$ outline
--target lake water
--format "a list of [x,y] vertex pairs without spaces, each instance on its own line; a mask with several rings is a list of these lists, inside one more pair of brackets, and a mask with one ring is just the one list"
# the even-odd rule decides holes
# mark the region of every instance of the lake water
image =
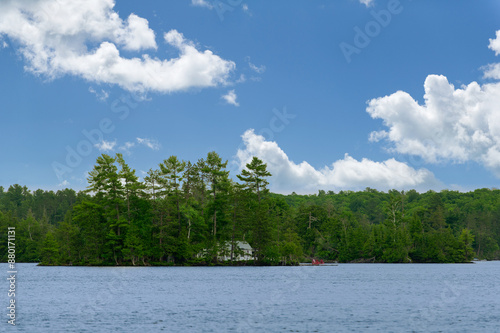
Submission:
[[[33,264],[17,264],[16,299],[16,327],[7,324],[8,282],[1,284],[2,317],[0,332],[500,332],[500,262],[480,262],[473,264],[342,264],[332,267],[38,267]],[[7,264],[1,264],[0,268],[7,277]]]

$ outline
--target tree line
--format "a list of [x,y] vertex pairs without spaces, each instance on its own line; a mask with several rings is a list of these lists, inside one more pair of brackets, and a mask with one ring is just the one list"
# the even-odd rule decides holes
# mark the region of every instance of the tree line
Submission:
[[[480,189],[466,193],[448,191],[419,193],[414,190],[382,192],[368,188],[363,191],[318,192],[314,195],[282,195],[268,192],[270,174],[265,163],[255,156],[234,180],[230,177],[227,165],[215,151],[194,163],[172,156],[162,162],[141,180],[125,161],[121,154],[99,156],[93,169],[89,174],[87,190],[78,192],[68,189],[57,191],[31,190],[17,184],[5,189],[0,186],[0,260],[7,261],[7,227],[16,227],[16,257],[18,262],[39,262],[46,265],[197,265],[230,264],[292,265],[314,258],[344,262],[379,262],[396,263],[419,262],[467,262],[475,258],[500,259],[500,190]],[[240,241],[248,242],[254,248],[252,261],[243,263],[235,261],[242,252],[238,245]],[[229,262],[221,263],[221,256],[230,258]]]

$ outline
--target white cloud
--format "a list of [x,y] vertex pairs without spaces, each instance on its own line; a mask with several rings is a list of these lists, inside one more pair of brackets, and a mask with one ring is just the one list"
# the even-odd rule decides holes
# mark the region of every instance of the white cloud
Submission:
[[374,0],[359,0],[360,2],[361,3],[365,5],[367,7],[369,7],[373,5],[374,4]]
[[495,51],[495,55],[499,55],[500,53],[500,31],[499,29],[496,33],[496,38],[494,39],[489,39],[490,42],[489,47],[491,50]]
[[200,51],[178,31],[172,30],[164,35],[165,42],[179,50],[179,57],[171,59],[161,59],[144,54],[140,57],[125,58],[120,55],[120,48],[129,51],[157,50],[154,31],[149,28],[147,20],[131,13],[125,21],[113,9],[115,4],[113,0],[32,0],[30,1],[0,1],[0,36],[6,36],[20,45],[20,52],[26,61],[26,70],[38,75],[43,75],[51,79],[65,75],[75,75],[91,82],[120,85],[125,90],[141,92],[153,91],[167,93],[194,88],[211,87],[226,83],[229,74],[235,67],[234,62],[225,60],[214,54],[209,50]]
[[[490,169],[496,176],[500,178],[500,114],[498,108],[500,104],[500,82],[479,85],[476,81],[456,89],[445,76],[430,75],[426,78],[424,86],[425,92],[423,105],[419,105],[407,92],[399,91],[391,95],[369,101],[367,112],[374,118],[382,119],[388,131],[371,132],[370,137],[371,141],[387,140],[395,145],[391,149],[400,153],[419,156],[428,162],[435,163],[443,161],[448,162],[462,163],[473,161],[481,164]],[[485,77],[496,79],[500,79],[500,64],[491,64],[485,68]],[[489,48],[495,51],[498,56],[500,52],[500,31],[496,31],[496,39],[490,39]]]
[[381,190],[398,189],[409,189],[414,188],[418,190],[438,189],[442,186],[427,169],[416,170],[404,163],[391,159],[381,162],[377,162],[366,159],[359,161],[346,154],[344,158],[333,163],[330,167],[326,166],[318,170],[305,161],[299,164],[290,160],[284,151],[280,148],[276,142],[266,141],[263,136],[255,134],[253,129],[249,129],[242,136],[245,147],[237,151],[236,161],[242,169],[250,161],[253,156],[257,156],[266,163],[271,174],[270,186],[273,191],[281,193],[290,193],[294,191],[298,193],[315,193],[318,189],[331,190],[361,190],[369,187]]
[[247,4],[243,4],[242,7],[243,11],[248,12],[249,10],[249,8]]
[[[490,64],[482,68],[484,71],[484,77],[487,78],[500,80],[500,63],[495,63],[497,64]],[[496,32],[496,38],[494,39],[489,39],[490,43],[488,47],[495,52],[495,56],[500,54],[500,30]]]
[[499,80],[500,78],[500,63],[496,63],[498,64],[491,64],[484,67],[483,66],[484,74],[484,78],[495,79]]
[[227,103],[235,106],[239,106],[239,104],[236,100],[237,98],[237,94],[236,96],[235,90],[231,90],[225,95],[221,96]]
[[444,76],[428,75],[424,85],[425,90],[424,105],[419,105],[407,92],[399,91],[391,95],[371,100],[367,109],[368,113],[374,118],[381,118],[389,130],[372,133],[370,137],[373,142],[384,138],[394,144],[393,150],[405,154],[420,156],[428,162],[434,163],[442,161],[451,161],[461,163],[468,161],[476,161],[492,169],[500,177],[500,114],[497,109],[500,104],[500,83],[488,84],[481,86],[475,81],[457,90]]
[[377,142],[388,137],[388,133],[385,131],[373,131],[375,132],[371,132],[369,136],[369,141],[372,142]]
[[203,7],[211,9],[213,8],[212,4],[206,0],[191,0],[192,5],[194,6]]
[[116,145],[117,144],[116,140],[111,142],[111,141],[102,140],[101,142],[94,145],[99,151],[103,152],[112,151]]
[[159,150],[161,146],[156,140],[145,138],[138,138],[140,137],[136,138],[136,139],[138,143],[143,145],[153,150]]

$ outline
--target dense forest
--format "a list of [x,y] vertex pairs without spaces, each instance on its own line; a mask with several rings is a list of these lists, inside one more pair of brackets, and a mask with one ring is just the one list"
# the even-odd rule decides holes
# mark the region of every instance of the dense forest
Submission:
[[[385,262],[389,263],[468,262],[474,258],[500,259],[500,190],[480,189],[466,193],[450,191],[418,193],[414,190],[381,192],[370,188],[360,192],[342,191],[337,193],[320,191],[315,195],[281,195],[268,192],[268,179],[272,176],[263,162],[255,157],[233,181],[226,165],[215,151],[195,163],[180,161],[175,155],[166,159],[140,181],[135,171],[128,166],[121,154],[115,156],[101,155],[89,175],[87,190],[79,192],[69,189],[56,191],[32,190],[15,184],[6,189],[0,186],[0,260],[7,261],[7,227],[16,227],[16,262],[39,262],[46,265],[197,265],[230,264],[291,265],[313,258],[343,262]],[[234,260],[240,252],[238,241],[248,242],[252,247],[254,260],[244,263]],[[223,263],[219,259],[223,255],[233,259]]]

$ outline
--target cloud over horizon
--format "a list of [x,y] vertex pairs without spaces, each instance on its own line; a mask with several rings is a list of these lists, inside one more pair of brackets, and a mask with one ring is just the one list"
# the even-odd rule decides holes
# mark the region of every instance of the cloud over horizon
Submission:
[[285,152],[274,141],[266,141],[263,136],[255,134],[254,129],[249,129],[242,136],[245,148],[237,150],[236,161],[242,169],[250,161],[253,156],[257,156],[267,164],[269,172],[273,175],[270,179],[270,187],[272,191],[280,193],[315,193],[319,190],[363,190],[367,187],[375,188],[379,190],[402,189],[414,189],[425,191],[432,189],[441,189],[443,185],[439,182],[429,170],[425,169],[416,170],[405,163],[399,162],[392,158],[382,162],[376,162],[365,158],[359,161],[346,154],[343,159],[338,160],[320,170],[315,168],[305,161],[298,164],[290,160]]

